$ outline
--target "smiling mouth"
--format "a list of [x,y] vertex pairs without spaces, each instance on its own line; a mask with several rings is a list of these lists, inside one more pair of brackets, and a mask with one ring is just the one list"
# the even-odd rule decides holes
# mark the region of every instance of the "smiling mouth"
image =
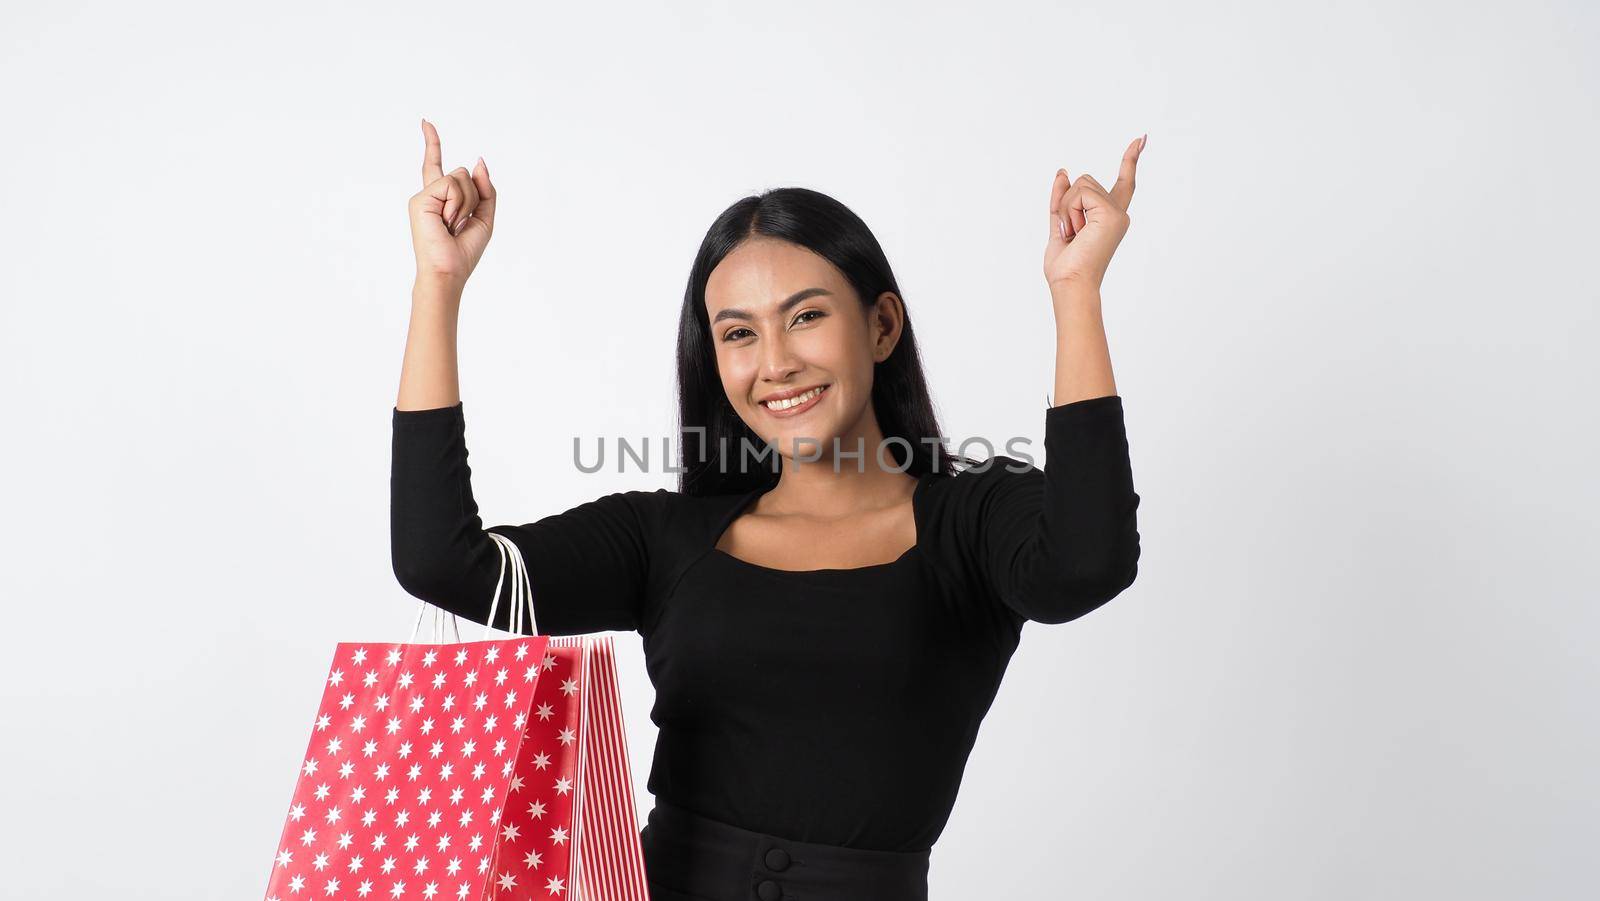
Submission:
[[770,414],[779,417],[786,417],[798,415],[808,410],[817,404],[829,386],[823,385],[790,398],[768,402],[763,402],[759,405]]

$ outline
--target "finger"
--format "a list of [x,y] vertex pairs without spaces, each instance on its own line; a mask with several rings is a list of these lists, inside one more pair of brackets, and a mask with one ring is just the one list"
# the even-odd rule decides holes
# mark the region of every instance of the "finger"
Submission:
[[1124,223],[1128,217],[1126,211],[1116,205],[1108,193],[1090,176],[1080,176],[1080,183],[1075,185],[1073,191],[1074,205],[1085,220],[1114,226],[1120,218]]
[[1086,217],[1088,211],[1100,209],[1111,204],[1111,197],[1104,188],[1093,176],[1085,174],[1079,177],[1079,185],[1081,205]]
[[452,177],[446,175],[441,177],[429,187],[436,197],[442,195],[444,199],[440,213],[444,226],[453,233],[452,225],[459,214],[463,199],[462,193],[458,182]]
[[471,175],[472,182],[479,195],[478,202],[473,214],[463,220],[458,235],[461,247],[474,259],[481,257],[492,234],[496,203],[495,189],[489,178],[486,164],[480,156]]
[[[1064,202],[1069,223],[1069,233],[1075,235],[1085,227],[1086,221],[1084,193],[1086,193],[1082,184],[1075,184],[1064,198]],[[1080,180],[1086,177],[1080,175]]]
[[461,193],[461,205],[457,208],[455,220],[451,224],[453,233],[458,233],[461,226],[466,220],[472,216],[478,200],[477,190],[471,179],[470,174],[465,168],[459,167],[449,173],[449,177],[453,180]]
[[1053,180],[1049,211],[1049,220],[1050,234],[1052,239],[1065,241],[1068,236],[1066,232],[1066,221],[1062,209],[1062,198],[1070,186],[1070,177],[1065,169],[1058,169]]
[[443,176],[441,147],[437,132],[432,123],[423,118],[422,125],[425,141],[425,152],[422,173],[423,184],[427,186]]
[[1145,135],[1133,141],[1123,155],[1119,169],[1118,177],[1110,190],[1110,196],[1117,205],[1125,210],[1129,207],[1135,188],[1135,177],[1136,165],[1145,143]]
[[429,221],[438,225],[425,227],[436,227],[441,230],[446,230],[447,226],[443,216],[444,206],[449,203],[453,181],[442,177],[436,181],[426,186],[410,199],[410,205],[413,215],[420,216],[422,220]]
[[496,192],[491,180],[486,164],[480,155],[472,175],[472,181],[478,192],[478,204],[473,216],[480,220],[492,230],[496,205]]
[[454,200],[448,207],[444,217],[444,222],[447,229],[454,235],[460,221],[465,215],[468,198],[460,177],[459,169],[445,174],[443,179],[449,186],[450,193]]

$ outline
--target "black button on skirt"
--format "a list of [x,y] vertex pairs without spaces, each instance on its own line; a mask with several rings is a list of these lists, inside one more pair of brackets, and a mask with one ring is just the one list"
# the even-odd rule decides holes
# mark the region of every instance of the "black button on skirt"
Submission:
[[912,852],[875,851],[795,841],[745,829],[697,814],[657,799],[640,834],[651,901],[927,901],[930,851]]

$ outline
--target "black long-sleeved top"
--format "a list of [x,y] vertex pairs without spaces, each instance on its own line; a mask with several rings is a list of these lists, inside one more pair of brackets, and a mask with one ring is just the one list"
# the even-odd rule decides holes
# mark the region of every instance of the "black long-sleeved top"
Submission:
[[[1135,580],[1140,547],[1121,396],[1113,395],[1046,408],[1044,469],[998,454],[986,467],[920,477],[913,498],[917,544],[894,562],[857,568],[786,571],[746,562],[714,547],[720,537],[761,492],[695,497],[664,489],[617,492],[523,525],[498,525],[491,530],[514,540],[526,559],[538,631],[549,635],[638,630],[656,695],[651,717],[660,730],[647,787],[657,797],[725,822],[795,840],[895,851],[929,850],[946,825],[980,723],[990,707],[1026,620],[1062,624],[1102,606]],[[391,530],[394,572],[406,592],[472,621],[485,623],[502,559],[483,525],[471,490],[462,405],[393,414]],[[503,590],[494,626],[509,628],[510,593]]]

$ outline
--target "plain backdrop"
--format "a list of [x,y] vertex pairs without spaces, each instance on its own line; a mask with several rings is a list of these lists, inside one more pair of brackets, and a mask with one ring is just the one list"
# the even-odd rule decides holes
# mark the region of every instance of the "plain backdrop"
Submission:
[[[234,899],[261,895],[335,642],[404,640],[417,608],[389,567],[389,424],[407,324],[412,260],[404,206],[420,185],[420,116],[439,125],[447,169],[485,156],[502,192],[498,231],[464,299],[460,363],[475,488],[488,523],[525,522],[619,489],[672,486],[669,473],[578,473],[572,436],[664,436],[675,422],[674,328],[692,255],[715,214],[742,196],[785,184],[822,189],[860,213],[882,242],[901,282],[947,435],[1040,440],[1053,369],[1052,311],[1041,272],[1050,181],[1058,166],[1111,183],[1125,145],[1148,131],[1131,225],[1103,286],[1106,322],[1131,442],[1144,551],[1138,582],[1111,604],[1069,625],[1030,624],[971,757],[959,801],[932,858],[932,898],[1470,899],[1594,897],[1600,797],[1596,580],[1596,56],[1598,16],[1587,3],[1172,3],[994,4],[37,4],[8,10],[0,64],[3,280],[5,651],[0,657],[0,896],[36,899]],[[639,812],[655,734],[637,634],[617,634]]]

